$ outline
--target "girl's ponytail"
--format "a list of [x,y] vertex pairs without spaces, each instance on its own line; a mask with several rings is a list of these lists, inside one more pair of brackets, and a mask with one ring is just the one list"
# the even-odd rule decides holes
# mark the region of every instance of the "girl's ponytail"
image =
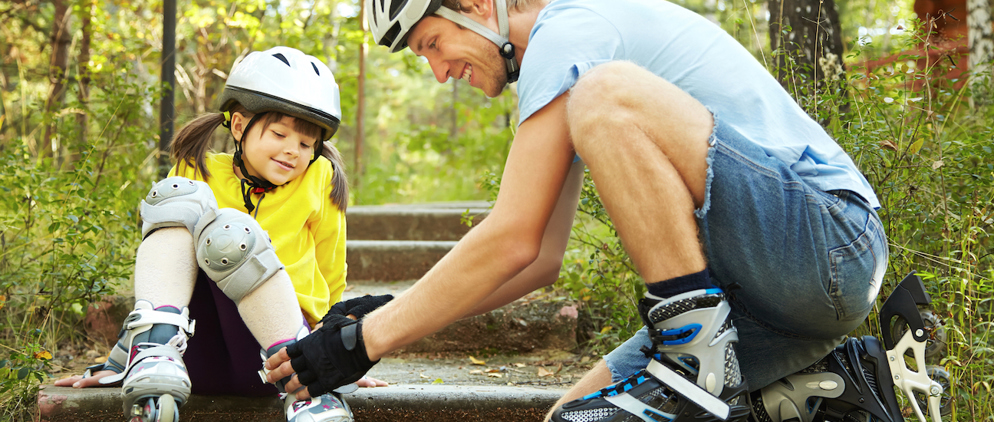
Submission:
[[345,212],[348,204],[348,184],[347,177],[345,173],[343,160],[340,153],[334,145],[329,141],[325,141],[322,150],[321,155],[330,161],[333,169],[331,200],[342,212]]
[[170,145],[171,155],[177,166],[184,165],[194,167],[196,172],[205,180],[211,176],[206,164],[206,153],[210,149],[212,136],[214,132],[225,120],[223,113],[211,113],[202,115],[182,127],[178,132]]

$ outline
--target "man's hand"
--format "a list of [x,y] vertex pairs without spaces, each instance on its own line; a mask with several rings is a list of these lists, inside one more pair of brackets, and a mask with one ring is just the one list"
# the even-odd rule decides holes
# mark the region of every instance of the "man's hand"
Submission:
[[353,320],[341,315],[326,316],[322,327],[301,340],[283,349],[268,359],[265,366],[271,371],[267,377],[267,382],[274,383],[295,372],[298,374],[285,386],[288,393],[302,386],[308,387],[296,393],[298,399],[318,396],[331,391],[340,386],[358,381],[377,362],[371,362],[367,356],[361,333],[362,322]]
[[334,316],[352,316],[356,319],[360,319],[367,314],[389,302],[394,298],[393,295],[388,294],[384,295],[375,296],[367,295],[358,297],[334,304],[329,311],[321,321],[322,324],[326,324],[326,320]]

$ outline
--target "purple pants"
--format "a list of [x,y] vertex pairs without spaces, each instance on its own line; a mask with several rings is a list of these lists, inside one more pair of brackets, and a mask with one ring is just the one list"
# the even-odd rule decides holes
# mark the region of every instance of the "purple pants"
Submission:
[[184,357],[192,383],[192,393],[203,395],[231,395],[255,397],[277,395],[277,390],[273,385],[262,382],[257,371],[262,368],[261,347],[245,325],[233,301],[228,297],[200,270],[189,307],[191,319],[196,319],[195,335],[189,342]]

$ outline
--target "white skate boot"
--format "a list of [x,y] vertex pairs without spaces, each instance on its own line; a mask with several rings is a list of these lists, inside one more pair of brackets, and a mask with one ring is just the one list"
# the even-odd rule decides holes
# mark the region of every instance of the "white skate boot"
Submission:
[[182,358],[187,346],[187,340],[193,335],[195,323],[189,319],[189,310],[185,307],[181,310],[167,305],[156,310],[149,301],[139,300],[125,321],[119,340],[106,363],[88,368],[86,376],[93,370],[109,369],[118,373],[101,379],[99,384],[112,385],[122,382],[122,397],[125,416],[132,422],[176,422],[179,416],[178,410],[188,399],[191,389],[191,382]]
[[[293,394],[288,394],[285,390],[285,386],[291,377],[286,377],[275,384],[284,402],[285,415],[288,422],[354,422],[352,410],[341,396],[350,393],[358,388],[356,384],[351,384],[340,387],[333,392],[309,399],[297,401]],[[283,348],[296,342],[297,340],[291,340],[271,347],[267,350],[260,351],[263,362]],[[264,367],[259,373],[263,382],[267,382],[266,377],[268,372]],[[298,339],[302,338],[310,333],[303,327],[298,334]]]

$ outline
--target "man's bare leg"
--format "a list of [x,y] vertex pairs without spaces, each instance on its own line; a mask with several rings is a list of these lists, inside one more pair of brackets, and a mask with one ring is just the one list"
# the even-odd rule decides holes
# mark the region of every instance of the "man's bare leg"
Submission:
[[[594,420],[620,410],[634,415],[653,414],[669,418],[660,410],[673,400],[673,414],[707,412],[721,419],[739,417],[749,411],[744,406],[725,403],[746,394],[732,346],[737,340],[736,330],[727,327],[730,308],[721,291],[711,283],[694,213],[705,201],[709,139],[715,125],[712,115],[702,104],[672,84],[630,62],[612,62],[592,68],[573,86],[567,107],[568,124],[574,148],[587,164],[602,200],[630,256],[649,287],[645,298],[640,303],[640,313],[650,330],[652,347],[644,376],[630,377],[614,391],[553,410],[556,420]],[[559,405],[611,384],[606,365],[590,373]],[[621,367],[621,371],[639,371],[638,367]],[[642,365],[638,360],[624,365]],[[661,397],[658,391],[673,391]],[[681,377],[673,370],[685,370]],[[711,396],[700,394],[703,387]]]
[[603,201],[629,254],[647,283],[665,280],[703,270],[706,263],[699,243],[694,208],[704,203],[708,142],[713,126],[713,118],[704,106],[672,84],[631,63],[612,62],[597,67],[582,76],[572,90],[567,108],[571,138],[578,153],[586,162]]
[[562,397],[554,404],[545,418],[546,422],[550,419],[553,411],[566,403],[597,391],[611,383],[611,375],[610,371],[607,367],[605,361],[602,359],[589,371]]

